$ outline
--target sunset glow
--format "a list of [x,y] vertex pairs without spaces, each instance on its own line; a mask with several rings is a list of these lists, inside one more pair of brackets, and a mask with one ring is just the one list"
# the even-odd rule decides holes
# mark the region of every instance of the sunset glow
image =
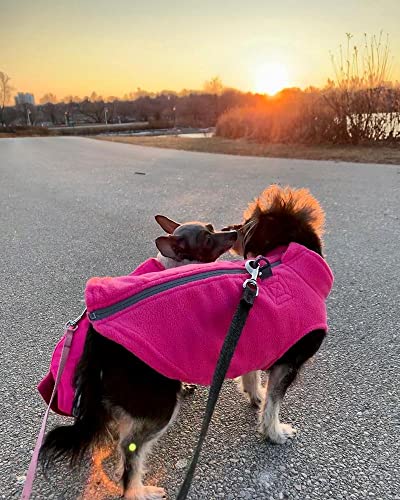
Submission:
[[279,63],[271,63],[259,67],[256,72],[255,77],[255,83],[254,90],[258,93],[265,93],[271,95],[273,95],[284,88],[290,86],[288,72],[285,66]]
[[[400,4],[399,0],[385,0],[385,8],[373,8],[373,4],[361,9],[359,0],[350,0],[336,3],[334,9],[321,9],[320,2],[313,0],[303,3],[291,2],[290,15],[284,3],[255,0],[249,3],[237,2],[225,4],[207,0],[199,4],[193,0],[134,2],[130,0],[72,2],[45,0],[2,0],[0,40],[1,53],[0,70],[9,75],[14,92],[32,92],[37,102],[45,94],[52,93],[60,100],[67,96],[90,96],[93,91],[105,98],[125,95],[140,89],[152,92],[191,90],[202,90],[205,81],[218,76],[226,87],[273,95],[284,87],[324,86],[333,73],[330,52],[336,53],[347,30],[362,36],[363,32],[378,33],[382,28],[391,35],[392,54],[400,54],[400,38],[398,31]],[[392,81],[400,80],[400,65],[393,65]]]

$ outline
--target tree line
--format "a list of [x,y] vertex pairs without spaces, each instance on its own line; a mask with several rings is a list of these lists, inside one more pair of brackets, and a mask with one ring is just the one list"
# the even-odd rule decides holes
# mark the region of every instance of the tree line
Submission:
[[126,93],[121,99],[115,96],[103,97],[95,92],[82,98],[73,95],[67,96],[60,101],[51,93],[44,94],[38,105],[24,104],[9,106],[4,106],[11,95],[10,78],[4,73],[0,73],[0,81],[4,74],[5,89],[2,94],[0,114],[0,122],[4,125],[61,126],[59,125],[71,126],[84,123],[90,124],[139,122],[153,122],[168,126],[182,126],[205,127],[215,126],[220,115],[229,109],[237,106],[256,105],[266,97],[230,88],[226,88],[217,76],[204,83],[202,91],[189,90],[185,89],[180,92],[165,90],[158,93],[148,92],[139,88],[134,92]]

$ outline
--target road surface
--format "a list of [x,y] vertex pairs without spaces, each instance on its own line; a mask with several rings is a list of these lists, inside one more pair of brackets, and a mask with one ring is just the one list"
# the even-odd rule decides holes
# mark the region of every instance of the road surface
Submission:
[[[256,415],[230,381],[225,384],[189,498],[198,500],[281,499],[317,500],[340,499],[399,499],[399,305],[400,167],[213,155],[147,148],[81,138],[0,139],[0,253],[1,257],[0,356],[1,419],[0,424],[0,498],[18,498],[45,407],[34,388],[47,369],[53,346],[60,336],[64,322],[81,312],[84,283],[89,276],[127,273],[148,256],[155,255],[154,238],[161,233],[152,217],[159,212],[181,221],[196,219],[211,221],[218,226],[239,221],[246,203],[272,182],[308,187],[323,205],[327,215],[325,242],[327,258],[337,278],[329,302],[330,332],[326,343],[287,395],[281,417],[299,430],[297,438],[283,447],[262,442],[255,431]],[[200,389],[183,404],[178,421],[155,449],[146,480],[166,487],[170,499],[174,497],[198,433],[207,391]],[[38,475],[33,499],[116,498],[111,484],[96,488],[97,477],[61,466],[46,479]],[[67,419],[51,416],[50,426]]]

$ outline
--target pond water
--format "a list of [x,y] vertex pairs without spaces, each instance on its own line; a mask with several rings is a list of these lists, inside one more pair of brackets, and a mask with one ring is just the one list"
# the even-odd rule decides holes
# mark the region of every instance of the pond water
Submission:
[[195,129],[189,128],[186,133],[184,129],[161,129],[147,130],[129,131],[109,132],[105,135],[130,136],[156,136],[160,137],[164,136],[166,137],[171,136],[191,138],[203,138],[210,137],[214,136],[215,132],[215,128],[201,129]]
[[351,118],[348,115],[347,119],[348,131],[351,136],[352,134],[352,126],[354,126],[356,131],[362,132],[371,139],[384,139],[389,137],[398,138],[400,137],[400,113],[396,112],[390,113],[353,114]]
[[216,134],[215,133],[214,131],[203,131],[205,132],[189,133],[177,134],[178,137],[195,138],[203,138],[212,137]]

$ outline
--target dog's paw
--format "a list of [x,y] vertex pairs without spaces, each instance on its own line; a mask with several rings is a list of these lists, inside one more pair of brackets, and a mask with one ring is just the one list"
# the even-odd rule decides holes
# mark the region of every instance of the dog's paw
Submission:
[[181,392],[181,396],[185,398],[192,394],[193,394],[197,387],[195,384],[191,384],[183,383],[182,385]]
[[166,493],[164,489],[159,487],[151,486],[140,486],[142,487],[131,488],[130,490],[126,491],[123,498],[126,500],[159,500],[166,499]]
[[268,426],[263,422],[260,426],[260,432],[264,438],[270,441],[275,444],[284,444],[290,439],[294,438],[297,432],[298,431],[289,424],[277,423],[272,426]]

